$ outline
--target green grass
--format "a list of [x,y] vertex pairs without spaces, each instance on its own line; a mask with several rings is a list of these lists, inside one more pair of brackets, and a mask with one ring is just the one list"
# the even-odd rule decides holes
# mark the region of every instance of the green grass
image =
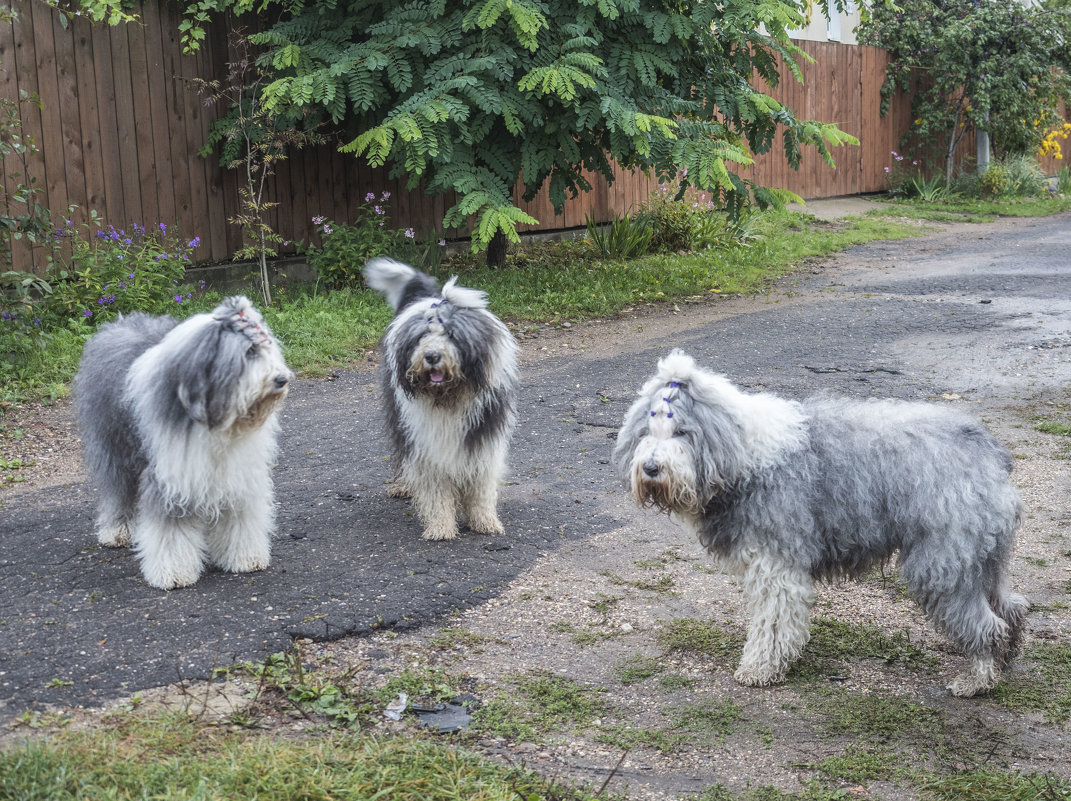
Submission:
[[[815,685],[806,694],[805,698],[812,725],[824,735],[847,740],[871,750],[879,749],[890,754],[888,763],[890,775],[904,766],[920,771],[932,770],[944,773],[963,765],[976,765],[983,751],[990,760],[1008,752],[1008,734],[987,726],[981,719],[973,720],[965,727],[962,722],[953,719],[940,709],[916,703],[905,697],[877,691],[862,693],[852,690]],[[862,770],[862,761],[857,759],[856,769]]]
[[664,671],[666,667],[664,660],[658,657],[651,657],[640,654],[635,654],[614,665],[613,670],[622,684],[627,685],[639,683]]
[[494,765],[463,749],[441,745],[422,738],[356,737],[335,733],[306,739],[274,737],[206,725],[182,716],[154,717],[129,714],[111,718],[104,727],[91,732],[65,731],[0,753],[0,798],[4,801],[83,801],[87,799],[257,799],[261,801],[290,801],[297,799],[387,799],[394,801],[515,801],[519,798],[541,801],[589,798],[551,785],[531,772]]
[[876,780],[895,780],[904,776],[905,772],[902,760],[898,755],[886,748],[879,746],[864,746],[852,744],[848,746],[842,754],[830,757],[815,763],[805,763],[801,766],[817,771],[828,778],[860,784]]
[[1071,423],[1060,421],[1046,421],[1038,423],[1034,426],[1035,430],[1064,437],[1071,437]]
[[626,750],[642,746],[664,753],[671,753],[689,745],[706,749],[725,743],[727,737],[738,729],[743,720],[742,708],[730,699],[719,701],[706,701],[688,706],[676,707],[667,710],[669,719],[666,728],[648,729],[627,725],[603,725],[595,737],[596,741]]
[[939,222],[965,222],[980,223],[991,222],[1000,217],[1021,217],[1044,216],[1071,210],[1071,197],[1046,197],[1035,198],[1009,198],[988,200],[954,197],[928,203],[915,200],[898,201],[892,209],[876,209],[867,212],[869,217],[886,217],[890,216]]
[[928,776],[917,781],[916,786],[935,801],[1068,801],[1071,797],[1071,781],[1048,774],[1009,772],[976,769],[959,773]]
[[811,638],[791,673],[791,679],[809,681],[829,674],[837,669],[837,665],[860,659],[876,659],[889,664],[898,664],[913,670],[918,670],[937,665],[937,659],[911,643],[903,632],[896,632],[890,636],[875,627],[862,624],[851,624],[835,619],[817,617],[811,623]]
[[585,728],[611,710],[602,688],[579,684],[566,677],[549,672],[537,670],[511,677],[509,690],[503,690],[477,710],[473,716],[473,727],[476,731],[503,737],[515,741],[541,742],[550,731]]
[[701,621],[689,618],[667,621],[657,635],[658,642],[669,651],[691,652],[714,657],[723,662],[730,663],[738,657],[745,639],[740,633],[731,633],[710,621]]
[[1064,724],[1071,718],[1071,648],[1067,644],[1040,642],[1026,649],[1020,660],[1033,668],[1027,672],[1012,672],[990,693],[993,699],[1010,710],[1021,712],[1028,711],[1043,712],[1051,723]]

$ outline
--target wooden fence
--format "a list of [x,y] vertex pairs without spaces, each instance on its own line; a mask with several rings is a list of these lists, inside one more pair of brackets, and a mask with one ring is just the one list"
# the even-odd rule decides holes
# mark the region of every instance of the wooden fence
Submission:
[[[193,256],[200,261],[225,261],[242,245],[240,231],[226,222],[239,210],[236,175],[197,155],[217,110],[204,106],[188,79],[223,76],[227,59],[225,33],[216,25],[198,55],[182,55],[177,32],[180,4],[153,2],[135,8],[142,22],[115,28],[91,26],[81,18],[62,25],[59,13],[35,0],[15,0],[16,22],[0,30],[0,97],[18,99],[20,92],[37,93],[42,108],[22,105],[22,125],[41,150],[27,164],[27,174],[36,178],[43,204],[59,213],[74,203],[83,218],[92,208],[117,229],[135,223],[177,225],[184,236],[201,238]],[[861,139],[861,146],[836,149],[836,169],[829,168],[812,152],[806,153],[798,172],[787,167],[779,142],[742,174],[762,184],[787,188],[809,199],[882,190],[891,153],[910,121],[906,100],[898,103],[888,117],[879,116],[879,95],[886,55],[875,48],[800,41],[815,62],[803,66],[805,85],[786,74],[783,85],[769,92],[803,118],[832,122]],[[269,192],[278,205],[269,223],[289,240],[309,240],[314,215],[341,221],[352,219],[367,192],[391,191],[391,224],[426,231],[434,228],[453,199],[406,190],[403,183],[327,146],[299,152],[280,164]],[[647,175],[623,173],[611,185],[592,175],[594,190],[572,201],[556,216],[545,193],[529,203],[517,203],[540,222],[535,231],[580,227],[589,213],[603,220],[639,205],[655,187]],[[11,157],[3,164],[5,186],[10,192],[21,166]],[[16,256],[27,262],[30,254],[19,251]]]

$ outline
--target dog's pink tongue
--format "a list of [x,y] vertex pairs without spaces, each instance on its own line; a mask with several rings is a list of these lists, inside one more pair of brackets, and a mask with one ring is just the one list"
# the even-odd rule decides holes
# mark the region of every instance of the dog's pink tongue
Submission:
[[444,374],[437,372],[432,372],[429,376],[432,383],[441,383],[444,379]]

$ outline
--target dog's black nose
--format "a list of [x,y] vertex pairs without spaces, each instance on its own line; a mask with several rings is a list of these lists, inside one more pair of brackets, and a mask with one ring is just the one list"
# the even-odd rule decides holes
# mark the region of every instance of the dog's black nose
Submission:
[[425,353],[424,358],[425,363],[429,366],[434,366],[438,364],[442,361],[442,355],[437,351],[432,350]]
[[275,377],[274,382],[277,389],[281,389],[289,383],[289,377],[285,375],[279,375]]
[[643,465],[643,471],[648,477],[653,478],[659,474],[660,470],[659,464],[653,460],[647,460]]

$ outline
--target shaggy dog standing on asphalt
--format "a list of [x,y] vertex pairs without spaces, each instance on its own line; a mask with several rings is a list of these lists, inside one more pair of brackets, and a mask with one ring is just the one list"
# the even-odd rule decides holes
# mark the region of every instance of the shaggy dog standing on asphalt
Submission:
[[464,515],[470,529],[478,533],[497,534],[504,532],[497,514],[498,487],[505,471],[509,443],[515,423],[518,345],[505,325],[488,310],[485,292],[456,286],[456,276],[441,288],[432,277],[396,261],[382,258],[370,261],[363,270],[368,285],[383,294],[396,313],[382,340],[380,375],[389,429],[393,440],[396,477],[390,491],[395,497],[411,496],[424,528],[423,537],[428,540],[453,540],[458,532],[457,507]]
[[73,385],[87,469],[99,492],[97,538],[108,547],[134,545],[145,580],[153,587],[168,589],[190,585],[199,578],[207,561],[231,572],[249,572],[269,566],[270,536],[274,518],[272,471],[278,426],[274,411],[286,395],[292,376],[271,333],[246,297],[236,296],[223,301],[213,312],[195,315],[184,321],[135,313],[103,326],[87,344]]
[[1007,566],[1021,512],[1020,498],[1009,480],[1012,458],[976,420],[936,405],[895,401],[858,401],[820,397],[799,403],[764,394],[745,394],[721,376],[700,369],[691,357],[677,349],[659,362],[656,375],[645,384],[626,416],[614,453],[615,464],[637,502],[670,512],[696,532],[702,545],[742,579],[751,619],[735,680],[754,687],[781,682],[808,640],[815,581],[856,576],[898,552],[902,580],[932,622],[963,647],[971,667],[948,686],[955,696],[971,696],[991,689],[1017,650],[1029,604],[1006,587]]

